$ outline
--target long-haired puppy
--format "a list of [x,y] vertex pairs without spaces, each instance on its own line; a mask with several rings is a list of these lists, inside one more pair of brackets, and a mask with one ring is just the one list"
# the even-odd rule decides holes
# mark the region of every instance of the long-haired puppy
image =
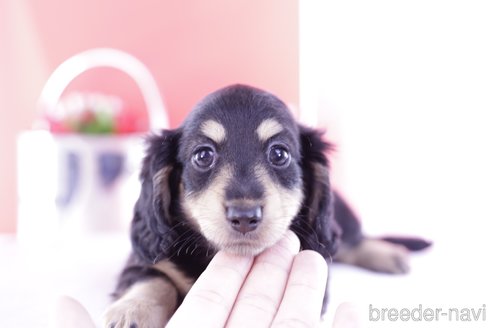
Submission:
[[107,327],[164,327],[191,287],[218,250],[244,255],[254,256],[276,243],[290,228],[299,238],[303,249],[315,250],[328,260],[332,259],[380,272],[403,273],[408,270],[407,251],[424,248],[429,245],[420,239],[369,239],[362,234],[359,221],[343,199],[331,189],[327,153],[331,145],[324,141],[320,132],[297,124],[283,101],[268,92],[242,85],[234,85],[217,91],[209,95],[198,104],[180,128],[163,132],[150,138],[141,173],[142,189],[136,205],[131,230],[133,251],[119,280],[115,294],[116,300],[106,313]]

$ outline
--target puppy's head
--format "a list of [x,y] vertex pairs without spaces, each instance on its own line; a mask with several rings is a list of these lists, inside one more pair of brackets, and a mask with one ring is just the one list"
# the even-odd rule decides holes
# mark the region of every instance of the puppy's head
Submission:
[[178,158],[183,166],[181,200],[186,214],[205,237],[209,241],[219,249],[241,254],[256,254],[278,241],[291,224],[293,218],[299,211],[303,199],[302,171],[300,167],[299,129],[283,102],[269,93],[243,86],[234,86],[215,92],[203,100],[184,123]]
[[[162,251],[172,241],[164,242],[177,229],[168,229],[183,220],[216,248],[238,254],[255,255],[277,242],[290,227],[300,236],[303,247],[314,248],[315,243],[330,243],[328,221],[330,214],[330,194],[327,171],[327,162],[323,153],[327,146],[316,131],[300,127],[294,120],[285,104],[272,94],[250,87],[238,85],[222,89],[208,96],[196,106],[180,129],[173,131],[165,131],[163,136],[151,139],[151,147],[144,163],[142,193],[139,201],[142,209],[152,207],[152,219],[144,226],[154,225],[153,230],[159,230],[159,241],[153,241]],[[135,233],[134,239],[149,233]],[[147,196],[144,196],[146,179],[148,181]],[[152,194],[151,205],[146,199]],[[136,219],[139,213],[139,204],[137,203]]]

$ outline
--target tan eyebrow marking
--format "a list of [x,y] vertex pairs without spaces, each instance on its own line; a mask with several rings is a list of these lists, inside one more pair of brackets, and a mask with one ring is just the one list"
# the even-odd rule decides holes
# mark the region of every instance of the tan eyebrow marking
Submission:
[[282,131],[283,129],[282,125],[276,120],[271,118],[267,119],[266,119],[257,127],[256,132],[258,136],[261,141],[265,141]]
[[214,120],[207,120],[201,124],[200,129],[203,134],[212,140],[216,143],[220,143],[224,141],[226,137],[226,131],[223,125]]

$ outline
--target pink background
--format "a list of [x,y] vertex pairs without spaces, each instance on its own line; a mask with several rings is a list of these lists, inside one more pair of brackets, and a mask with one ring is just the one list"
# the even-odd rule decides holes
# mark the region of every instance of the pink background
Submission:
[[[73,54],[95,47],[112,47],[129,52],[145,63],[155,76],[168,110],[172,127],[178,126],[193,104],[206,94],[225,85],[239,82],[253,85],[273,91],[290,104],[298,105],[298,14],[297,1],[274,0],[270,1],[255,0],[173,1],[100,1],[96,0],[76,1],[51,0],[47,1],[8,1],[0,1],[0,99],[0,206],[2,214],[0,221],[0,232],[14,232],[16,227],[16,135],[22,130],[28,129],[36,116],[36,102],[45,81],[54,68]],[[85,73],[71,85],[71,89],[108,92],[124,97],[128,105],[138,111],[144,111],[143,101],[134,83],[120,72],[101,69]]]

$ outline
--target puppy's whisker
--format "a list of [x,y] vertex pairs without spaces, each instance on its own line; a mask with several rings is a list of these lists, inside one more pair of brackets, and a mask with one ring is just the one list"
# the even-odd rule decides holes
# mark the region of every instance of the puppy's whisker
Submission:
[[[178,246],[182,247],[184,246],[182,245],[187,243],[189,239],[196,237],[193,232],[192,229],[185,224],[181,224],[184,228],[185,230],[181,232],[181,234],[179,238],[173,243],[161,251],[164,253],[168,252],[170,249],[177,248]],[[187,236],[187,234],[192,234],[191,236]],[[174,255],[176,252],[171,253]],[[173,228],[178,228],[176,227],[175,227]]]
[[194,255],[193,254],[198,247],[198,243],[195,242],[195,246],[191,252],[190,255]]
[[200,238],[197,236],[191,236],[186,239],[186,240],[180,247],[177,252],[177,256],[179,256],[182,250],[186,247],[185,252],[186,255],[188,252],[189,247],[191,247],[192,246],[194,242],[195,242]]
[[188,254],[189,249],[193,246],[195,246],[189,254],[192,255],[193,255],[194,251],[196,251],[199,245],[199,243],[198,243],[201,237],[199,236],[195,236],[188,247],[186,249],[185,254]]
[[[177,238],[177,240],[173,243],[164,248],[161,249],[159,253],[154,258],[152,262],[155,264],[161,260],[170,249],[176,247],[178,244],[183,242],[183,238]],[[180,224],[185,230],[181,232],[183,236],[190,232],[191,230],[184,222],[180,222],[171,228],[168,232],[169,233],[176,232],[179,227]]]
[[160,258],[162,255],[162,253],[158,255],[153,259],[152,263],[154,264],[154,265],[158,263],[160,259]]

